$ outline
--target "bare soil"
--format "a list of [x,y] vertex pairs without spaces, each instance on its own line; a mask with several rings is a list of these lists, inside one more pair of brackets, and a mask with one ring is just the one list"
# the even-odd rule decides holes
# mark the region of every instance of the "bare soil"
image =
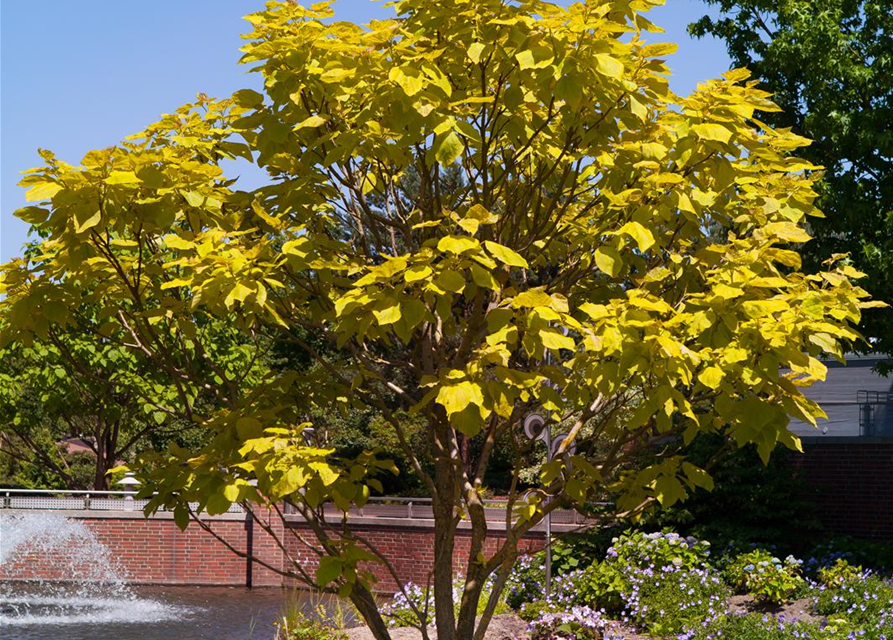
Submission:
[[779,606],[756,602],[751,596],[733,596],[729,602],[730,611],[743,611],[749,613],[760,613],[775,616],[783,616],[787,621],[795,620],[817,625],[824,619],[810,611],[811,600],[807,598],[796,600]]
[[[494,615],[485,636],[485,640],[527,640],[526,628],[527,624],[515,614]],[[421,640],[421,634],[417,629],[409,628],[397,628],[389,630],[393,640]],[[374,640],[374,636],[367,627],[360,627],[348,630],[348,637],[352,640]],[[431,640],[437,640],[437,634],[433,627],[428,627],[428,633]]]

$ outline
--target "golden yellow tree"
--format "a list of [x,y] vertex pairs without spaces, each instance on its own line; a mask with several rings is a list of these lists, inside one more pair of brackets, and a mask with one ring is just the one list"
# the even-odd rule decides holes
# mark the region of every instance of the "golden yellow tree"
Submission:
[[[188,351],[206,318],[228,318],[248,335],[265,330],[317,356],[325,373],[308,382],[300,371],[269,379],[246,394],[226,371],[209,383],[225,389],[230,404],[209,421],[219,435],[200,452],[172,451],[168,465],[143,476],[158,494],[151,507],[172,507],[184,527],[190,500],[213,514],[238,501],[271,506],[290,501],[311,524],[322,559],[315,577],[296,565],[290,573],[350,597],[380,640],[389,636],[358,563],[377,556],[345,521],[328,522],[320,505],[333,500],[342,510],[365,501],[387,463],[371,452],[351,461],[306,445],[301,436],[306,409],[375,406],[392,426],[433,499],[436,534],[432,584],[438,637],[481,640],[518,553],[518,540],[555,508],[581,505],[611,482],[621,509],[632,513],[655,501],[670,505],[695,486],[710,486],[709,476],[676,454],[614,482],[624,462],[653,440],[689,442],[701,432],[722,432],[768,456],[777,443],[800,446],[786,427],[789,416],[812,421],[822,413],[799,389],[824,376],[819,353],[840,354],[839,340],[853,340],[866,294],[851,282],[859,273],[837,258],[823,274],[802,275],[796,245],[810,240],[801,223],[812,214],[814,167],[787,154],[808,141],[762,124],[755,113],[777,109],[742,69],[701,85],[690,97],[675,96],[667,86],[669,44],[646,44],[646,32],[659,32],[641,13],[659,0],[588,1],[564,8],[544,1],[406,0],[394,3],[396,18],[366,26],[331,21],[331,3],[272,2],[247,18],[253,27],[242,60],[264,76],[264,94],[245,89],[224,102],[202,98],[114,149],[89,153],[77,168],[46,156],[47,165],[24,178],[31,199],[45,203],[19,212],[45,236],[42,255],[5,266],[2,309],[11,320],[6,339],[23,339],[53,323],[78,322],[75,304],[88,294],[113,327],[131,333],[130,344],[166,364],[183,344]],[[481,492],[490,454],[499,438],[520,439],[520,422],[536,407],[568,428],[556,459],[542,467],[539,488],[521,496],[517,475],[507,498],[505,539],[493,554],[483,552],[488,529]],[[236,191],[219,166],[222,158],[241,156],[268,170],[270,183],[252,192]],[[403,434],[397,410],[423,415],[435,466],[429,474]],[[454,537],[463,518],[471,523],[471,554],[461,567],[453,566]],[[343,357],[325,359],[305,338],[308,331],[328,341]],[[483,452],[469,465],[459,453],[466,438],[478,438]],[[465,584],[458,602],[453,601],[452,579],[458,569]],[[443,173],[457,169],[463,178],[446,190]],[[383,386],[398,398],[396,405],[381,399]],[[185,359],[174,374],[191,379]]]

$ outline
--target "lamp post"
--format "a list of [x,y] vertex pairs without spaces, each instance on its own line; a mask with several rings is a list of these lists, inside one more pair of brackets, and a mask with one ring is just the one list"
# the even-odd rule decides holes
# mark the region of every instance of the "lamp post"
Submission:
[[[132,491],[141,484],[138,479],[136,479],[133,472],[126,472],[123,478],[116,483],[118,485],[123,485],[125,491]],[[134,510],[134,500],[132,495],[129,494],[125,496],[125,510]]]

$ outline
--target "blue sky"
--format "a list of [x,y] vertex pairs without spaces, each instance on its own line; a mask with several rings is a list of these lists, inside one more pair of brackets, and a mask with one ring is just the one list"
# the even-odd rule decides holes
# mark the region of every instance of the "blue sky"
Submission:
[[[220,98],[244,87],[259,88],[258,77],[237,64],[240,36],[248,25],[240,17],[263,7],[262,0],[41,0],[2,0],[0,7],[0,259],[4,262],[18,254],[28,227],[12,215],[16,209],[25,205],[23,190],[17,186],[20,171],[40,164],[37,148],[48,148],[66,161],[76,165],[88,150],[109,146],[194,98],[198,91]],[[689,93],[699,81],[714,77],[728,69],[729,60],[723,45],[711,39],[693,40],[686,34],[686,25],[709,11],[700,0],[668,0],[667,5],[651,12],[649,18],[667,30],[666,34],[652,34],[655,42],[678,42],[680,51],[668,61],[674,73],[670,86],[679,93]],[[361,23],[392,14],[382,3],[368,0],[337,0],[336,17]]]

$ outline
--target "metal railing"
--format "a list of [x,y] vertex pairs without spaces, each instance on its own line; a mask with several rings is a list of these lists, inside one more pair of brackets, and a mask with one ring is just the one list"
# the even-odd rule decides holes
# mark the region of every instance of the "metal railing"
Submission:
[[[432,500],[428,498],[404,497],[371,497],[364,507],[351,509],[350,514],[362,517],[384,517],[415,520],[433,520],[433,513]],[[493,499],[484,499],[485,515],[488,521],[495,522],[500,522],[505,520],[507,500]],[[587,521],[584,516],[573,510],[557,510],[552,513],[553,522],[557,524],[583,524]]]
[[[141,511],[150,500],[135,498],[138,492],[132,491],[69,490],[9,489],[0,489],[0,510],[11,509],[36,510],[79,510],[102,511]],[[243,513],[244,509],[235,502],[229,509],[229,513]]]
[[[13,509],[30,510],[142,511],[149,499],[136,499],[137,492],[132,491],[7,489],[0,489],[0,511]],[[406,497],[372,497],[362,508],[353,507],[348,515],[353,517],[402,519],[414,521],[433,520],[432,500],[428,498]],[[506,514],[506,500],[486,499],[485,504],[485,514],[489,522],[504,522]],[[573,510],[557,510],[552,513],[553,523],[567,525],[581,525],[587,522],[584,516]],[[326,505],[325,514],[340,517],[340,513],[334,505]],[[229,509],[229,513],[244,513],[243,507],[235,502]]]

